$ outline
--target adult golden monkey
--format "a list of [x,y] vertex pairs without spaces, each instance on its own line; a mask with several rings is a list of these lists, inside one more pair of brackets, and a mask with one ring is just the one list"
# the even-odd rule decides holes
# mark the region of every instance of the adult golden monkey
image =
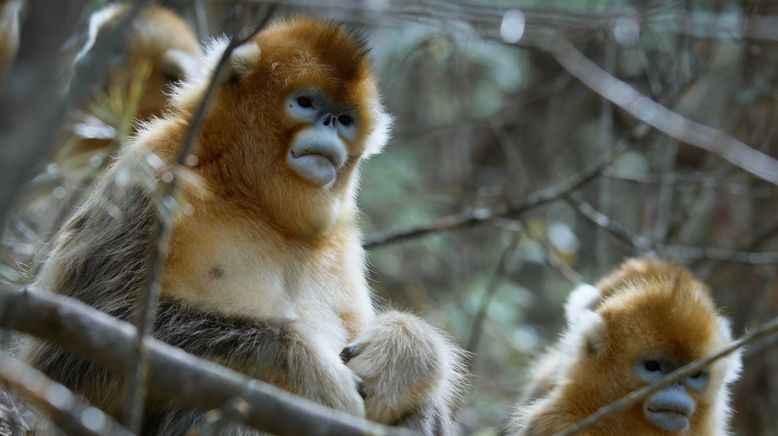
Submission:
[[[275,23],[233,53],[207,113],[188,170],[201,180],[204,190],[183,192],[189,212],[176,217],[165,267],[156,336],[162,340],[328,406],[390,425],[406,426],[430,434],[450,434],[463,378],[460,352],[443,334],[412,315],[396,312],[375,314],[366,280],[355,199],[360,161],[379,151],[387,139],[390,120],[381,104],[365,42],[339,26],[315,20],[300,19]],[[147,162],[173,162],[210,78],[210,73],[186,80],[175,92],[170,113],[146,125],[59,234],[35,285],[72,296],[122,319],[130,319],[137,294],[142,290],[149,266],[147,256],[155,208],[149,184],[157,175]],[[120,415],[123,379],[48,345],[36,344],[29,357],[37,367],[114,415]],[[200,413],[175,409],[154,395],[147,404],[146,430],[158,434],[181,434],[202,420]],[[211,42],[205,62],[211,69],[227,44],[225,39]]]
[[[568,327],[559,344],[539,360],[532,377],[528,395],[518,406],[512,425],[514,432],[523,435],[550,435],[569,427],[609,403],[647,384],[654,382],[683,365],[719,350],[732,340],[729,321],[721,315],[712,300],[708,288],[684,268],[658,259],[641,258],[629,260],[595,286],[581,285],[571,294],[566,307]],[[729,385],[737,378],[741,365],[738,354],[717,361],[705,370],[664,388],[634,407],[612,415],[582,433],[588,435],[729,435],[728,421],[731,413],[729,402]]]

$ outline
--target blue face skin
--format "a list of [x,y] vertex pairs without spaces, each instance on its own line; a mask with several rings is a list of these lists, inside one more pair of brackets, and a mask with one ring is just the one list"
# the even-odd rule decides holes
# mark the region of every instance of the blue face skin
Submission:
[[[664,430],[676,432],[688,429],[690,419],[696,408],[696,404],[689,393],[690,390],[699,392],[704,390],[708,384],[709,375],[706,371],[702,371],[676,383],[666,387],[647,399],[644,403],[643,409],[644,415],[651,423]],[[648,383],[656,382],[678,367],[672,360],[659,356],[638,360],[635,367],[636,374],[639,379]]]
[[295,135],[292,145],[287,155],[287,165],[306,181],[318,186],[330,186],[336,179],[338,173],[348,158],[348,149],[345,141],[352,141],[356,138],[358,130],[358,119],[354,110],[334,102],[323,93],[316,90],[300,90],[290,94],[285,100],[285,111],[292,119],[309,124]]

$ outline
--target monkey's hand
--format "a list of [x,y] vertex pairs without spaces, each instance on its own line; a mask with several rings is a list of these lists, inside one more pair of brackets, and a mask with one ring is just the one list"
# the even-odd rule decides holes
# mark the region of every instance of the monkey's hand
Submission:
[[458,401],[465,383],[462,361],[463,352],[449,341],[445,335],[419,318],[409,314],[391,311],[381,314],[356,340],[341,352],[341,357],[354,372],[364,380],[366,397],[365,402],[366,415],[368,419],[388,425],[406,425],[426,433],[448,433],[452,414],[458,406]]
[[332,408],[344,411],[353,415],[361,417],[365,417],[365,405],[364,401],[365,395],[364,385],[361,378],[335,356],[328,356],[323,353],[314,353],[320,356],[312,356],[315,363],[311,365],[301,365],[300,368],[305,368],[300,376],[300,395]]

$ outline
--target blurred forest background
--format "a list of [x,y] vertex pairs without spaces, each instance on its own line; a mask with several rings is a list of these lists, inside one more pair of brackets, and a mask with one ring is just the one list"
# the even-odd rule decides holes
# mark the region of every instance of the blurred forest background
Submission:
[[[463,433],[497,434],[521,390],[528,363],[561,331],[564,299],[578,281],[594,282],[629,256],[653,252],[688,266],[711,285],[716,298],[733,320],[738,335],[778,314],[778,186],[778,173],[755,176],[758,161],[738,165],[679,136],[677,126],[651,114],[652,107],[636,106],[639,117],[656,120],[659,129],[648,126],[580,81],[612,75],[679,116],[715,128],[701,140],[743,156],[728,146],[739,141],[778,159],[778,2],[767,0],[539,0],[535,1],[355,0],[201,1],[170,0],[158,2],[178,12],[197,29],[200,39],[254,25],[269,16],[311,15],[345,22],[369,35],[386,105],[396,118],[392,140],[383,153],[364,164],[360,198],[373,287],[381,305],[413,310],[450,333],[472,353],[473,386],[460,415]],[[16,209],[4,233],[1,275],[7,283],[22,284],[28,279],[22,270],[58,220],[30,212],[30,204],[41,199],[71,207],[65,175],[46,161],[57,146],[26,147],[24,132],[41,119],[31,107],[3,107],[0,119],[23,123],[2,132],[3,205],[15,198]],[[746,350],[744,377],[736,384],[734,427],[739,435],[778,435],[778,348],[776,340]],[[67,81],[62,67],[80,46],[89,13],[107,2],[85,1],[64,11],[56,2],[32,2],[25,16],[57,11],[63,56],[43,66],[50,70],[12,70],[3,87],[28,91],[35,78],[47,78],[59,87]],[[582,55],[598,66],[566,60]],[[22,30],[22,56],[28,33]]]

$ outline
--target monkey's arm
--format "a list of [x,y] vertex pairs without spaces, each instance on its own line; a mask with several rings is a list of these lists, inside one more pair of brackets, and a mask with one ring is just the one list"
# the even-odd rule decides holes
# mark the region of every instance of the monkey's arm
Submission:
[[158,339],[181,348],[190,353],[210,359],[259,379],[270,382],[292,392],[322,404],[360,416],[364,415],[363,401],[361,397],[362,381],[335,356],[330,357],[314,347],[297,329],[293,321],[259,320],[226,316],[205,311],[169,298],[162,298],[155,333]]
[[426,434],[444,435],[453,433],[453,416],[459,405],[459,400],[466,383],[462,360],[464,353],[437,330],[420,319],[410,314],[397,312],[387,312],[380,315],[354,342],[344,349],[341,355],[351,369],[364,380],[366,395],[365,405],[367,418],[383,424],[408,427]]

